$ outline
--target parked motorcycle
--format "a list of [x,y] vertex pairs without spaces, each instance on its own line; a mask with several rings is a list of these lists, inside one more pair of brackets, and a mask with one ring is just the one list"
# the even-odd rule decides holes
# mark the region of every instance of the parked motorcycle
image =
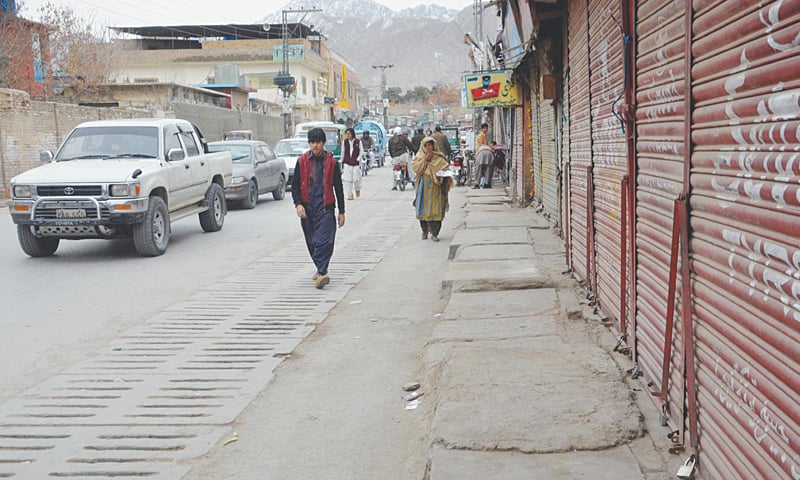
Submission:
[[460,151],[455,151],[450,154],[449,159],[450,167],[453,172],[453,176],[458,186],[462,186],[466,184],[468,177],[467,167],[465,164],[464,158]]
[[407,170],[407,165],[403,164],[396,164],[393,166],[394,184],[393,189],[398,189],[402,191],[406,190],[406,185],[411,182]]

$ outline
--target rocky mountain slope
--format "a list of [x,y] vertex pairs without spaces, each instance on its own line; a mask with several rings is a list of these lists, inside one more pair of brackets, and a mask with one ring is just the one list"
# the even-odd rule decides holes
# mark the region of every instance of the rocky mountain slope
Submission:
[[[406,91],[417,86],[433,87],[438,84],[444,85],[461,84],[461,74],[471,69],[467,46],[463,42],[464,34],[474,30],[474,18],[471,6],[459,11],[435,5],[423,5],[396,11],[370,0],[319,0],[313,4],[323,12],[303,14],[299,13],[289,14],[288,21],[312,25],[326,37],[330,46],[347,59],[355,70],[360,84],[376,95],[380,92],[382,70],[373,68],[374,65],[394,64],[394,68],[386,69],[387,87],[399,87]],[[309,8],[308,0],[290,0],[290,2],[264,18],[262,22],[278,23],[282,21],[281,11],[286,9]]]

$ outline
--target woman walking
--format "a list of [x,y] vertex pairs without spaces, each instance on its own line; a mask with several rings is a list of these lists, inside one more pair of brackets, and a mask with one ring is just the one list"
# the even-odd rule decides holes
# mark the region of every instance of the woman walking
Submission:
[[425,137],[422,141],[422,146],[411,164],[417,178],[415,203],[416,209],[416,217],[420,222],[422,233],[422,240],[427,239],[430,233],[432,241],[438,242],[442,221],[449,207],[448,200],[448,194],[451,184],[450,177],[436,175],[438,173],[448,169],[449,165],[445,156],[439,149],[434,137]]

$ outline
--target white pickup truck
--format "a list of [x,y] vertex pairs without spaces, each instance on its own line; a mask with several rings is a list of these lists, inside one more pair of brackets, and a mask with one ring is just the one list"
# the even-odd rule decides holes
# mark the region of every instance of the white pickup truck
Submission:
[[223,189],[231,183],[232,163],[229,152],[208,153],[205,140],[199,130],[188,121],[172,119],[129,119],[94,121],[81,124],[72,130],[56,153],[41,150],[40,157],[45,164],[14,177],[11,181],[10,215],[17,226],[18,240],[23,251],[33,257],[50,256],[55,252],[61,239],[107,238],[132,238],[137,252],[143,256],[158,256],[165,252],[169,242],[171,222],[198,213],[202,229],[207,232],[219,231],[222,227],[227,210]]

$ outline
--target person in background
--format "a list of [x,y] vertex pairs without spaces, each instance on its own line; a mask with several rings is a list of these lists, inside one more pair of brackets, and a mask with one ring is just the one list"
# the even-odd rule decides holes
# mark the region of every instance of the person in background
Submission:
[[413,153],[415,154],[419,151],[421,144],[421,142],[424,137],[423,130],[422,128],[418,128],[415,132],[413,138],[412,136],[411,142],[414,148]]
[[487,134],[489,126],[486,122],[481,125],[481,132],[477,135],[475,144],[476,149],[481,145],[487,145]]
[[374,142],[368,130],[363,130],[362,136],[360,140],[362,151],[367,152],[369,158],[370,164],[370,168],[374,167],[374,155],[372,151],[374,144]]
[[[330,282],[328,267],[333,254],[336,229],[345,226],[345,201],[339,164],[330,152],[324,149],[326,138],[325,132],[319,128],[309,130],[307,136],[310,149],[298,157],[292,188],[292,195],[297,215],[301,220],[301,224],[308,251],[316,267],[316,271],[313,276],[316,288],[322,289]],[[338,206],[338,219],[334,215],[334,209]]]
[[505,170],[506,160],[506,155],[503,149],[495,145],[494,162],[494,172],[500,172],[500,178],[503,179]]
[[448,137],[443,133],[440,126],[435,126],[435,132],[432,137],[436,142],[438,147],[438,151],[442,153],[446,158],[450,158],[449,157],[451,150]]
[[344,191],[347,195],[347,200],[353,200],[354,191],[356,197],[360,197],[362,178],[361,174],[360,161],[361,148],[359,140],[355,138],[355,131],[351,128],[346,128],[346,137],[343,143],[342,152],[342,159]]
[[412,166],[417,178],[415,202],[416,217],[420,222],[423,240],[427,239],[430,233],[433,242],[438,242],[442,223],[445,213],[449,210],[448,193],[452,183],[450,177],[440,176],[436,173],[449,169],[449,163],[443,153],[439,151],[437,143],[433,137],[425,137],[422,141],[422,146],[412,162]]
[[482,187],[489,188],[490,182],[488,175],[488,171],[494,160],[494,153],[492,147],[486,144],[478,146],[476,157],[476,165],[477,169],[476,172],[474,190]]
[[[388,146],[389,153],[392,159],[392,166],[397,164],[409,166],[411,157],[410,153],[413,149],[413,146],[408,138],[408,131],[404,130],[399,127],[395,127],[393,131],[394,135],[389,141]],[[396,190],[397,186],[393,186],[391,190]],[[411,178],[412,183],[415,178]]]

